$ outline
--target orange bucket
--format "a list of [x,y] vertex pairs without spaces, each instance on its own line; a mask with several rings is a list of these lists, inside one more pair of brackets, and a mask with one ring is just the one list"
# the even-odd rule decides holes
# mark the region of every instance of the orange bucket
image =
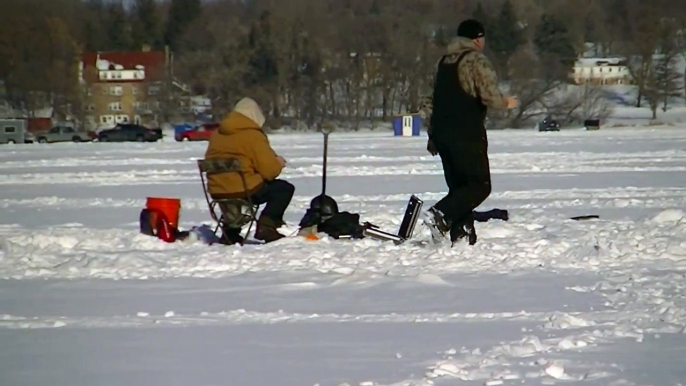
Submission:
[[155,210],[163,213],[170,225],[174,228],[178,229],[179,216],[181,207],[181,200],[174,198],[148,197],[146,203],[146,208],[152,211],[150,219],[153,225],[157,223],[157,218]]

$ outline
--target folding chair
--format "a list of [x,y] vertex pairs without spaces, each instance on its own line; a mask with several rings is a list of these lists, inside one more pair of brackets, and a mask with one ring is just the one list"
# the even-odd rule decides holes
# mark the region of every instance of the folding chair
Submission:
[[[204,159],[197,162],[205,196],[209,207],[211,217],[217,222],[217,226],[214,231],[215,235],[221,227],[223,236],[225,227],[240,229],[247,224],[250,224],[241,244],[245,242],[256,220],[259,205],[253,203],[247,193],[247,186],[239,159]],[[208,191],[207,182],[207,176],[214,174],[221,174],[224,173],[236,173],[240,175],[246,198],[216,199],[212,198]]]

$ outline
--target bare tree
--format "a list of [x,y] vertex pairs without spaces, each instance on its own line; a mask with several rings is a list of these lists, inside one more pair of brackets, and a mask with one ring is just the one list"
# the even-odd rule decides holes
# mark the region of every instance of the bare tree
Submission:
[[[176,74],[184,83],[189,85],[193,90],[207,95],[212,101],[212,109],[216,116],[230,110],[238,99],[245,93],[245,79],[250,69],[249,62],[252,51],[247,43],[248,28],[240,24],[239,18],[232,18],[216,9],[217,14],[225,17],[209,17],[193,24],[181,43],[181,53],[177,56],[176,65]],[[206,12],[212,12],[211,8]]]
[[541,62],[530,49],[522,49],[513,55],[512,60],[510,90],[511,95],[518,95],[519,105],[516,111],[507,117],[510,127],[519,128],[526,124],[530,123],[531,119],[548,114],[551,108],[550,103],[557,89],[564,83],[555,75],[559,72],[549,67],[558,63]]
[[[37,7],[41,2],[34,0],[25,2],[1,4],[3,11],[0,17],[0,56],[4,57],[0,68],[0,76],[7,90],[9,104],[18,109],[30,114],[37,108],[54,107],[58,116],[68,118],[79,99],[78,90],[78,43],[69,28],[66,15],[59,16],[58,10],[50,6],[44,9]],[[65,7],[70,5],[61,0]]]
[[[571,61],[587,40],[601,44],[600,54],[621,54],[628,58],[630,72],[638,88],[637,106],[647,99],[653,109],[668,109],[671,98],[679,92],[682,82],[676,79],[673,53],[683,51],[668,49],[661,26],[667,19],[679,27],[669,32],[682,47],[686,22],[683,2],[656,0],[650,3],[638,0],[511,0],[512,7],[503,7],[504,0],[346,0],[342,1],[290,0],[287,7],[275,0],[225,0],[201,2],[202,14],[175,36],[174,74],[167,79],[161,115],[168,120],[176,120],[177,92],[209,95],[216,115],[228,110],[240,96],[249,95],[261,102],[274,125],[293,122],[311,127],[324,119],[346,120],[358,128],[363,121],[386,121],[393,115],[417,110],[420,92],[430,92],[436,62],[443,53],[445,43],[453,37],[459,21],[471,15],[479,2],[493,44],[486,46],[501,55],[500,78],[509,80],[510,92],[519,96],[520,109],[500,115],[493,113],[490,118],[518,128],[541,116],[552,113],[574,121],[582,116],[603,115],[606,107],[601,93],[592,87],[577,88],[566,85],[566,68],[555,69],[555,56],[544,62],[531,51],[532,40],[551,49],[535,32],[542,14],[554,15],[573,46],[562,59]],[[78,50],[111,50],[128,45],[116,40],[124,34],[107,37],[108,28],[112,34],[131,23],[98,23],[107,17],[107,0],[0,0],[0,80],[4,81],[10,103],[28,110],[44,104],[52,105],[62,115],[84,115],[84,102],[76,79]],[[171,11],[171,1],[137,0],[138,37],[140,41],[152,38],[141,31],[158,31],[162,25],[175,25],[168,15],[190,16]],[[511,37],[492,17],[500,11],[510,30],[521,31],[521,47],[510,57],[515,44],[497,45]],[[173,82],[177,82],[191,87],[182,91]],[[121,19],[121,7],[113,14]],[[196,0],[175,2],[199,4]]]
[[568,123],[581,122],[590,118],[594,118],[604,120],[612,114],[613,110],[613,106],[607,98],[602,87],[597,85],[586,84],[582,86],[572,85],[562,86],[545,101],[546,109],[551,116],[557,117],[559,121]]

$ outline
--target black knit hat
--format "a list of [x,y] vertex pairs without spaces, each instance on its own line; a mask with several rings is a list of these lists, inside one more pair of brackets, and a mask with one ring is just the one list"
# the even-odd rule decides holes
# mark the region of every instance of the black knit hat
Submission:
[[467,38],[472,40],[480,38],[485,36],[485,29],[482,23],[473,19],[469,19],[462,22],[459,26],[457,32],[457,36]]

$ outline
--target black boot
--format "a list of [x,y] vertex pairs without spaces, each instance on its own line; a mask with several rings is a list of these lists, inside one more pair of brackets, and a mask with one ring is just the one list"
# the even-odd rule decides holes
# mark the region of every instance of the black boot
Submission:
[[429,227],[434,242],[438,242],[445,237],[447,233],[451,230],[451,224],[449,220],[447,220],[442,212],[434,207],[430,207],[424,214],[424,218],[423,222]]
[[263,241],[267,243],[273,242],[285,237],[285,235],[281,234],[276,230],[283,225],[283,221],[276,221],[266,216],[262,216],[257,222],[255,234],[255,239]]
[[222,229],[222,235],[220,238],[219,243],[226,245],[243,244],[244,238],[240,234],[242,229],[238,228],[234,228],[226,227]]
[[474,224],[474,222],[472,221],[465,225],[465,229],[468,233],[468,239],[469,245],[475,245],[477,241],[477,236]]
[[477,237],[475,228],[473,215],[468,215],[465,219],[459,222],[454,224],[450,231],[450,236],[453,246],[457,243],[465,239],[468,241],[469,245],[473,245],[477,242]]

